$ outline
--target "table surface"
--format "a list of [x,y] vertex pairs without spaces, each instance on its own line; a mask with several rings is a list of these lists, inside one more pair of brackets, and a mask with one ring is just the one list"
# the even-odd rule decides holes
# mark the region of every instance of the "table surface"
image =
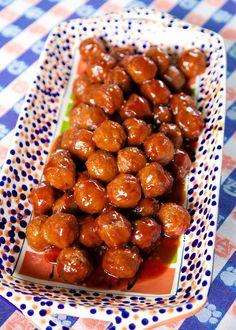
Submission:
[[[235,67],[236,59],[236,0],[230,0],[180,0],[133,1],[127,0],[96,0],[92,1],[78,0],[14,0],[0,0],[0,106],[0,167],[3,163],[24,97],[31,81],[36,63],[48,34],[55,25],[64,20],[101,14],[111,11],[119,11],[123,8],[138,7],[153,7],[171,14],[190,23],[197,24],[221,34],[224,38],[227,54],[227,107],[225,129],[225,139],[222,178],[220,193],[218,229],[217,231],[213,280],[209,294],[207,305],[197,315],[157,328],[161,330],[174,329],[208,329],[227,330],[236,329],[236,215],[236,152],[236,124],[236,71]],[[10,303],[0,296],[0,329],[14,330],[19,329],[35,329],[35,325]],[[99,330],[111,329],[112,325],[108,323],[89,320],[67,316],[53,315],[52,328],[58,328],[69,329],[88,330],[92,329]],[[29,29],[34,32],[34,38],[27,38],[27,33]],[[52,19],[46,19],[49,14]]]

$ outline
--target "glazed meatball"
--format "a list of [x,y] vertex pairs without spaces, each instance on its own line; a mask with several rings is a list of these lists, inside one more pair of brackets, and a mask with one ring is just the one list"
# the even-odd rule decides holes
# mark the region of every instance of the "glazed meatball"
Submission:
[[81,282],[93,272],[93,268],[90,257],[88,252],[76,247],[69,247],[62,250],[59,255],[57,261],[57,270],[58,274],[62,279],[68,283],[75,284],[81,283]]
[[187,109],[185,108],[189,106],[194,108],[195,104],[194,99],[189,95],[182,92],[172,96],[170,100],[170,104],[173,114],[176,115],[183,109]]
[[144,142],[151,133],[152,131],[151,126],[149,125],[144,121],[139,119],[133,118],[127,118],[123,123],[123,127],[125,128],[127,135],[127,139],[128,145],[133,146],[137,146],[143,144]]
[[154,120],[156,124],[167,123],[172,122],[173,118],[172,112],[169,106],[165,105],[158,105],[154,107],[153,114]]
[[95,145],[93,141],[93,134],[91,131],[84,129],[79,129],[75,127],[71,127],[66,131],[64,132],[61,144],[62,148],[65,149],[69,150],[72,155],[82,160],[87,160],[89,156],[95,152]]
[[91,216],[86,216],[82,221],[80,228],[79,242],[85,246],[91,248],[93,248],[101,245],[102,244],[102,240],[99,235],[98,232],[98,227],[97,223],[93,217]]
[[186,76],[186,77],[191,78],[203,73],[205,73],[204,72],[206,68],[206,59],[204,54],[201,50],[197,49],[189,49],[191,50],[187,50],[181,54],[178,60],[178,64],[179,66]]
[[91,83],[86,73],[81,73],[75,81],[73,87],[73,92],[76,98],[77,102],[81,103],[83,96],[85,90]]
[[156,217],[160,207],[158,200],[157,200],[153,198],[142,198],[138,203],[136,207],[132,210],[132,212],[135,216],[144,217]]
[[76,168],[74,163],[70,156],[70,153],[66,150],[61,150],[59,149],[51,155],[48,162],[45,166],[44,171],[44,175],[45,179],[51,186],[61,190],[67,190],[72,189],[75,183]]
[[119,113],[122,119],[131,118],[133,117],[138,118],[151,118],[152,114],[150,106],[146,99],[136,94],[131,94],[128,99],[129,100],[125,101],[121,108],[120,107]]
[[93,84],[95,85],[90,85],[85,91],[83,97],[83,102],[93,105],[95,105],[103,109],[103,111],[107,114],[111,115],[120,108],[123,102],[123,93],[121,89],[118,85],[112,84],[103,84],[101,85],[97,84]]
[[92,83],[97,83],[104,82],[106,76],[109,70],[113,68],[116,64],[116,60],[110,55],[106,53],[100,53],[99,56],[95,56],[91,58],[88,64],[88,66],[87,73],[89,78]]
[[126,93],[130,93],[132,88],[132,83],[131,79],[124,69],[124,68],[117,66],[116,67],[108,72],[105,79],[105,82],[109,84],[116,84]]
[[28,244],[31,248],[37,251],[43,251],[50,246],[50,243],[46,240],[45,239],[43,235],[42,227],[46,220],[47,220],[48,216],[44,215],[40,215],[33,218],[32,219],[27,226],[26,231],[26,236]]
[[51,211],[54,203],[56,199],[54,189],[49,185],[45,183],[41,183],[38,187],[31,190],[29,198],[34,210],[34,215],[47,214]]
[[171,60],[170,56],[159,48],[155,47],[151,47],[146,53],[146,56],[150,57],[156,64],[158,68],[158,75],[163,75],[167,70],[170,64]]
[[157,67],[155,63],[149,58],[145,56],[141,55],[132,55],[134,56],[129,56],[125,62],[125,67],[127,71],[135,83],[140,84],[147,80],[154,78],[157,72]]
[[61,213],[56,213],[51,216],[47,218],[42,227],[43,235],[45,240],[49,242],[50,244],[55,246],[59,248],[63,248],[68,247],[78,238],[79,234],[79,227],[78,222],[75,216],[71,214]]
[[65,192],[61,197],[56,200],[53,206],[53,213],[66,213],[75,214],[78,212],[78,208],[74,200],[74,197],[72,192]]
[[80,44],[79,48],[80,54],[83,60],[86,61],[91,58],[98,56],[100,53],[104,53],[105,52],[105,48],[103,43],[100,39],[96,38],[90,38],[83,40]]
[[170,88],[172,90],[175,92],[177,92],[181,91],[184,86],[186,82],[184,74],[182,73],[180,69],[173,65],[170,65],[166,72],[163,76],[163,79],[165,82]]
[[121,173],[107,185],[107,193],[109,198],[111,202],[119,207],[124,208],[131,208],[136,206],[141,197],[141,189],[140,185],[138,181],[133,175]]
[[125,216],[121,214],[116,211],[110,211],[102,213],[96,220],[96,221],[98,228],[98,232],[101,238],[105,243],[108,247],[114,248],[121,247],[124,245],[130,240],[131,236],[131,225],[130,223]]
[[153,161],[158,161],[162,166],[166,165],[173,159],[174,155],[174,146],[170,139],[163,134],[161,133],[156,133],[151,135],[145,140],[144,147],[146,155]]
[[174,158],[170,164],[171,172],[174,176],[175,178],[180,179],[180,180],[185,178],[189,172],[192,165],[191,161],[188,154],[184,151],[179,149],[178,148],[175,152]]
[[94,130],[101,125],[101,123],[107,119],[107,117],[103,111],[103,110],[96,106],[89,105],[82,103],[81,104],[77,106],[70,111],[69,118],[70,126],[89,130]]
[[104,150],[112,152],[116,152],[119,151],[124,144],[126,139],[126,135],[124,130],[122,126],[116,122],[110,120],[106,120],[95,130],[94,135],[94,140],[97,147]]
[[175,148],[179,148],[181,147],[183,143],[183,139],[181,131],[178,126],[172,123],[162,123],[159,128],[159,132],[165,134],[172,142]]
[[124,278],[129,279],[134,277],[138,270],[140,265],[143,261],[139,254],[138,249],[134,248],[108,249],[105,254],[102,261],[102,266],[105,272],[109,274],[118,278]]
[[190,225],[190,216],[186,209],[185,209],[181,206],[175,203],[166,203],[161,206],[159,213],[159,219],[162,225],[162,228],[165,235],[169,237],[177,237],[185,233],[185,232],[188,228]]
[[120,173],[129,173],[131,174],[136,173],[142,168],[146,165],[146,158],[144,153],[137,148],[135,147],[127,147],[123,149],[121,149],[118,153],[117,158],[117,162],[118,168]]
[[153,218],[145,217],[134,221],[133,225],[134,227],[132,239],[133,244],[134,244],[139,248],[143,250],[149,250],[153,248],[160,241],[161,233],[161,227]]
[[140,87],[140,91],[142,95],[143,95],[150,101],[155,105],[161,104],[163,105],[167,105],[169,101],[170,96],[170,92],[168,88],[163,81],[159,80],[152,79],[152,80],[145,81]]
[[124,47],[112,47],[110,51],[111,55],[118,61],[120,61],[127,55],[134,55],[134,49],[126,47],[122,48]]
[[97,181],[93,179],[82,179],[82,180],[79,178],[74,188],[74,198],[76,203],[83,212],[92,214],[96,213],[100,211],[105,207],[106,201],[106,191],[104,187]]
[[173,183],[173,179],[170,174],[166,171],[164,169],[159,163],[154,162],[154,163],[147,164],[144,168],[140,170],[138,174],[141,184],[143,192],[146,198],[150,198],[160,196],[164,194],[171,189],[170,188],[170,187]]
[[113,154],[104,150],[98,150],[87,159],[86,165],[89,175],[94,178],[100,180],[104,182],[109,182],[118,174],[118,170],[116,158],[113,155]]

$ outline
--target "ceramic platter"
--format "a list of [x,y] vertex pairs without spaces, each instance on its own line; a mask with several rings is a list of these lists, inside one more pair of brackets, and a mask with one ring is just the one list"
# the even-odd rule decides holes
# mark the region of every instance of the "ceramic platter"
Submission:
[[[113,329],[142,329],[156,326],[180,317],[186,317],[198,311],[206,302],[211,280],[218,207],[219,189],[221,166],[225,109],[225,81],[226,69],[224,45],[220,36],[208,30],[192,26],[169,15],[154,10],[140,9],[132,10],[117,14],[110,14],[97,18],[79,19],[63,23],[56,27],[49,36],[44,49],[40,57],[38,67],[18,121],[10,149],[2,172],[0,184],[1,191],[0,210],[1,217],[0,226],[0,263],[1,277],[0,294],[16,306],[36,324],[44,329],[51,324],[50,315],[56,313],[108,320],[114,324]],[[59,279],[49,276],[52,266],[44,261],[43,256],[30,250],[25,240],[25,228],[30,219],[32,210],[28,200],[29,190],[40,182],[44,166],[54,139],[68,124],[68,112],[71,106],[72,85],[78,71],[79,54],[78,47],[82,40],[92,36],[102,37],[109,45],[130,46],[143,51],[151,45],[157,45],[173,55],[186,49],[197,47],[205,52],[207,59],[206,72],[197,79],[194,87],[197,106],[204,114],[206,126],[198,141],[196,158],[187,181],[187,206],[192,217],[190,227],[180,241],[177,249],[166,269],[152,278],[140,281],[129,291],[122,287],[119,291],[92,289],[60,283]]]

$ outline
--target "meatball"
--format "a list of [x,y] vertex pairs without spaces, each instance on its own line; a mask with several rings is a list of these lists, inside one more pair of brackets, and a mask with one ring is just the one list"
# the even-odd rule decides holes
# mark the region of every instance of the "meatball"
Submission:
[[73,87],[73,92],[76,98],[79,103],[82,101],[83,95],[85,90],[91,83],[86,73],[81,73],[75,81]]
[[30,197],[29,198],[34,210],[34,215],[47,214],[51,211],[54,203],[56,199],[54,189],[49,185],[45,183],[41,183],[37,188],[33,188],[30,193]]
[[86,216],[82,221],[80,228],[79,242],[85,246],[91,248],[93,248],[101,245],[102,244],[102,240],[99,235],[98,232],[98,227],[97,223],[93,217],[91,216]]
[[103,110],[96,106],[89,105],[82,103],[81,104],[77,106],[70,111],[69,118],[70,126],[89,130],[94,130],[101,125],[101,123],[107,119],[107,117],[103,111]]
[[83,60],[86,61],[89,59],[99,55],[101,53],[105,52],[105,47],[103,43],[100,39],[96,38],[89,38],[84,40],[80,43],[79,49],[80,53],[80,54]]
[[184,75],[180,69],[173,65],[170,65],[168,69],[164,75],[163,74],[163,79],[168,86],[175,92],[180,92],[184,86],[186,82],[185,76]]
[[160,196],[164,194],[171,189],[170,188],[170,187],[173,183],[173,179],[171,175],[166,171],[164,169],[159,163],[154,162],[154,163],[147,164],[144,168],[140,170],[138,174],[141,184],[144,195],[149,198]]
[[139,119],[133,118],[127,118],[123,123],[123,127],[125,128],[127,135],[127,139],[128,145],[133,146],[137,146],[143,144],[147,137],[151,134],[152,130],[150,125],[149,125],[144,121]]
[[53,213],[66,213],[75,214],[78,212],[78,208],[74,200],[74,197],[72,192],[65,192],[61,197],[56,200],[53,206]]
[[165,105],[158,105],[154,107],[153,115],[155,123],[158,124],[163,123],[167,123],[172,122],[173,118],[172,112],[169,106]]
[[143,250],[149,250],[153,248],[159,241],[161,236],[161,227],[153,218],[145,217],[134,221],[134,224],[133,222],[134,227],[132,239],[133,244],[134,244],[139,248]]
[[124,68],[117,66],[116,67],[108,72],[105,79],[105,82],[109,84],[116,84],[126,93],[130,93],[132,88],[132,83],[131,79],[124,69]]
[[136,215],[140,217],[156,217],[160,207],[158,200],[157,200],[153,198],[142,198],[138,203],[136,207],[132,210],[132,212],[136,217]]
[[174,146],[170,139],[163,134],[161,133],[156,133],[151,135],[145,140],[144,147],[146,155],[153,161],[158,161],[162,166],[166,165],[173,159],[174,155]]
[[183,143],[183,139],[181,131],[178,126],[172,123],[162,123],[159,128],[159,132],[165,134],[172,142],[175,148],[179,148],[181,147]]
[[106,150],[106,151],[115,152],[119,151],[125,142],[126,138],[126,135],[124,130],[122,126],[116,122],[110,120],[106,120],[95,130],[94,135],[94,140],[98,148]]
[[89,156],[95,152],[95,145],[93,141],[93,134],[91,131],[84,129],[79,129],[75,127],[71,127],[66,131],[64,132],[61,144],[62,148],[69,150],[72,155],[82,160],[87,160]]
[[181,93],[173,95],[171,98],[170,103],[171,108],[174,115],[176,115],[183,109],[187,109],[185,108],[189,106],[194,108],[195,104],[193,97],[182,92]]
[[125,56],[129,55],[133,55],[134,53],[134,49],[126,47],[112,47],[110,50],[111,55],[118,61],[121,61]]
[[138,118],[151,118],[152,114],[150,106],[146,99],[136,94],[131,94],[128,99],[129,100],[125,101],[121,108],[120,107],[119,113],[122,119],[131,118],[133,117]]
[[154,78],[157,72],[157,67],[155,63],[149,58],[142,55],[132,55],[134,56],[129,56],[125,62],[125,67],[127,71],[135,83],[140,84],[147,80]]
[[91,85],[87,88],[86,89],[83,96],[83,102],[93,105],[95,105],[103,109],[103,111],[107,114],[111,115],[120,108],[123,102],[123,93],[121,89],[118,85],[112,84],[106,84],[108,83],[100,85],[98,84]]
[[79,227],[78,222],[75,216],[71,214],[63,213],[56,213],[51,216],[47,218],[43,224],[42,228],[44,239],[50,243],[50,244],[55,246],[59,248],[63,248],[68,247],[78,238],[79,234]]
[[29,223],[26,228],[26,236],[28,244],[31,248],[35,250],[40,252],[43,251],[50,246],[50,243],[46,240],[45,239],[43,235],[42,227],[46,220],[47,220],[48,216],[44,215],[40,215],[33,218],[32,219]]
[[131,225],[130,223],[125,216],[121,214],[116,211],[111,210],[103,213],[96,219],[96,221],[98,228],[98,232],[101,238],[105,243],[108,247],[114,248],[121,247],[127,243],[130,240],[131,236]]
[[82,281],[92,273],[93,267],[88,252],[76,247],[69,247],[62,250],[59,255],[57,261],[57,270],[58,274],[62,279],[68,283],[75,284],[81,283]]
[[140,185],[138,181],[133,175],[121,173],[107,185],[107,193],[109,198],[111,202],[121,208],[131,208],[136,206],[141,197],[141,189]]
[[146,165],[146,158],[143,152],[138,149],[139,148],[133,147],[127,147],[123,149],[121,149],[118,153],[117,158],[117,162],[118,168],[120,173],[136,173],[142,168]]
[[124,278],[129,279],[133,278],[137,272],[139,268],[139,267],[143,260],[139,254],[138,249],[134,248],[108,249],[105,254],[102,261],[102,266],[105,272],[109,274],[110,275],[120,278]]
[[166,105],[168,104],[170,96],[170,92],[169,90],[163,81],[159,80],[152,79],[152,80],[145,81],[140,87],[140,91],[142,95],[143,95],[150,101],[155,105],[161,104]]
[[104,182],[109,182],[118,174],[118,170],[116,158],[114,157],[112,153],[103,150],[99,150],[89,157],[86,163],[86,165],[89,175],[94,178],[100,180]]
[[188,228],[190,225],[190,216],[186,209],[185,209],[181,206],[175,203],[166,203],[161,206],[159,213],[159,219],[162,225],[163,232],[166,236],[171,237],[177,237],[185,233],[185,232]]
[[60,150],[60,149],[58,150],[52,154],[49,160],[44,169],[44,174],[45,180],[50,183],[49,184],[57,189],[63,190],[67,190],[72,189],[75,183],[76,168],[74,163],[70,156],[70,153],[66,150]]
[[170,64],[171,60],[170,56],[165,52],[159,48],[155,47],[150,47],[146,53],[146,56],[150,57],[156,64],[158,68],[158,73],[159,75],[163,75],[167,70]]
[[185,178],[189,172],[192,165],[191,161],[188,154],[184,151],[179,149],[178,148],[175,152],[174,158],[170,164],[171,173],[173,174],[175,178],[180,179],[180,180]]
[[186,76],[186,77],[191,78],[203,73],[205,73],[204,72],[206,68],[206,59],[204,54],[201,50],[197,49],[189,49],[191,50],[187,50],[181,54],[178,60],[178,64],[179,66]]
[[116,61],[110,54],[104,53],[100,53],[99,55],[95,57],[95,56],[91,58],[88,64],[88,66],[87,73],[89,78],[92,83],[97,83],[104,82],[106,76],[109,70],[115,66],[116,65]]
[[106,198],[106,191],[104,187],[97,181],[93,179],[88,179],[84,178],[83,180],[79,179],[76,184],[74,188],[74,198],[76,203],[83,212],[93,214],[98,212],[102,210],[105,206],[107,201]]

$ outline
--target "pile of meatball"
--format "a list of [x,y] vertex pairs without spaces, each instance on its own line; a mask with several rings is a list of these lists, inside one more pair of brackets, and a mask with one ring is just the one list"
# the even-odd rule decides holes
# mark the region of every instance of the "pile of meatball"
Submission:
[[33,217],[27,227],[26,234],[29,246],[33,249],[40,252],[56,247],[59,251],[56,261],[58,275],[63,281],[74,284],[83,283],[91,276],[95,274],[98,266],[111,277],[122,279],[131,279],[135,277],[145,258],[150,257],[164,236],[175,238],[185,233],[190,224],[190,215],[185,208],[174,201],[164,202],[163,197],[168,196],[176,182],[184,180],[191,167],[191,160],[184,147],[198,138],[204,126],[203,117],[197,109],[188,87],[190,79],[204,72],[206,65],[205,55],[198,49],[185,50],[178,58],[173,59],[165,52],[157,47],[151,47],[142,55],[133,49],[115,47],[108,49],[103,41],[98,38],[90,38],[83,41],[79,48],[82,61],[86,62],[87,68],[85,72],[80,74],[75,81],[73,91],[76,99],[75,104],[69,115],[70,127],[60,137],[44,168],[44,181],[30,192],[30,200],[33,207]]

